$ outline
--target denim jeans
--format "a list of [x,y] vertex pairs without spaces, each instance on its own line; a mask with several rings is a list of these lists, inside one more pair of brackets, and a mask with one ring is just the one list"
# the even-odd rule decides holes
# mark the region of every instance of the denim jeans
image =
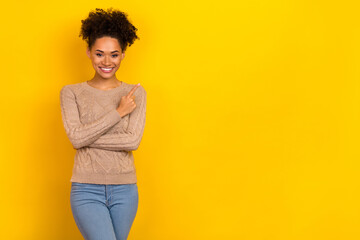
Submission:
[[71,189],[70,200],[72,213],[77,226],[85,240],[126,240],[130,231],[130,229],[135,218],[138,206],[138,191],[137,184],[119,184],[115,185],[93,184],[72,182]]

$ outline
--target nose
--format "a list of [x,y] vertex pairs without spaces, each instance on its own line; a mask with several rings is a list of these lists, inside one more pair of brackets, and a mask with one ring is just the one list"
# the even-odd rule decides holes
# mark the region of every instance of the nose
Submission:
[[107,66],[111,63],[110,58],[109,56],[105,56],[103,61],[103,65]]

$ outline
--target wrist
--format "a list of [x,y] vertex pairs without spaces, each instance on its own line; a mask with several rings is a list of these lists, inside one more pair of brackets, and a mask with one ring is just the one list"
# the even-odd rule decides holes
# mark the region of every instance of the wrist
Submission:
[[122,118],[124,115],[122,111],[118,109],[116,109],[120,116]]

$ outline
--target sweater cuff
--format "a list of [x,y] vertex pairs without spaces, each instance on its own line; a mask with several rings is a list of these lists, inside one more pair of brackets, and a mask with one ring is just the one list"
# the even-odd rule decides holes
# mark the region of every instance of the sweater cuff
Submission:
[[116,109],[112,110],[111,110],[109,114],[111,118],[112,119],[113,119],[117,122],[121,120],[122,118],[119,113]]

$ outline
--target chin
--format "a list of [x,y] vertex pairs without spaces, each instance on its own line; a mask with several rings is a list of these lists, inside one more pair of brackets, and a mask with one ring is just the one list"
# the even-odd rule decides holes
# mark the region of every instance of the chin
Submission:
[[102,78],[107,79],[113,78],[115,76],[116,70],[114,73],[108,74],[102,72],[98,72],[98,76],[99,74]]
[[114,75],[110,75],[112,76],[100,76],[104,79],[110,79],[114,77]]

